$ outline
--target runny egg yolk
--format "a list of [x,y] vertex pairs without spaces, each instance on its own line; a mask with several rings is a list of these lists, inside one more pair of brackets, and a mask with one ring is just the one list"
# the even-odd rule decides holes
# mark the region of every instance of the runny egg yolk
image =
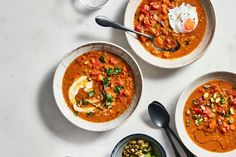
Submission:
[[193,31],[195,27],[195,21],[191,19],[187,19],[184,23],[184,29],[187,31]]

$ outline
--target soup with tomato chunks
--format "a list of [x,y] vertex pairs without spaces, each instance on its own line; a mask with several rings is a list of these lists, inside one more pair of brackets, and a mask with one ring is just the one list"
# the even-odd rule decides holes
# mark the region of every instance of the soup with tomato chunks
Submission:
[[128,108],[131,103],[133,96],[135,92],[135,86],[133,73],[131,69],[127,63],[121,58],[109,52],[105,51],[92,51],[84,54],[75,59],[68,67],[64,75],[62,89],[63,87],[63,94],[66,102],[68,106],[74,114],[76,116],[78,116],[86,120],[94,122],[105,122],[114,119],[120,115]]
[[218,152],[227,152],[235,149],[236,147],[236,111],[236,85],[226,81],[222,80],[212,80],[207,82],[196,89],[193,92],[189,97],[185,105],[184,112],[184,122],[186,130],[191,138],[196,144],[205,149],[209,151]]
[[138,38],[141,43],[146,50],[157,57],[165,59],[173,59],[181,57],[186,55],[192,52],[200,43],[205,33],[206,27],[206,14],[200,0],[143,0],[140,5],[137,9],[135,14],[134,25],[134,30],[153,36],[155,36],[154,41],[157,46],[162,48],[168,50],[174,49],[178,44],[176,43],[180,42],[181,48],[174,52],[162,51],[156,49],[153,45],[151,41],[146,38],[142,36],[138,36]]

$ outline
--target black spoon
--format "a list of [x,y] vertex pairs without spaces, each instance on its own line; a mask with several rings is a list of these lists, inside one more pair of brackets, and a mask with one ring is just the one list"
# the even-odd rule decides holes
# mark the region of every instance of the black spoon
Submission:
[[[169,126],[170,117],[167,111],[164,106],[160,103],[156,101],[154,101],[149,105],[148,109],[150,117],[153,123],[157,126],[165,129],[165,131],[169,133],[170,132],[174,137],[180,145],[185,152],[187,156],[188,157],[198,157],[191,152],[189,150],[182,142],[177,136],[174,132]],[[171,145],[173,146],[175,152],[175,154],[177,150],[173,144]],[[176,156],[178,155],[180,154],[176,154]]]
[[127,31],[143,36],[151,41],[153,45],[158,49],[156,50],[163,51],[174,52],[178,50],[180,48],[180,44],[176,39],[176,47],[168,49],[162,48],[160,47],[156,44],[154,38],[157,36],[150,36],[146,34],[133,30],[122,25],[113,21],[108,18],[104,16],[97,16],[95,19],[96,23],[100,25],[101,26],[106,27],[110,27],[121,30]]

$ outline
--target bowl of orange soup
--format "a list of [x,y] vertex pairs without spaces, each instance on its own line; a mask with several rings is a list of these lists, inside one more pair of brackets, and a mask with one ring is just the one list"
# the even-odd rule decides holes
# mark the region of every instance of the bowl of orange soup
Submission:
[[126,27],[132,28],[137,31],[154,37],[154,43],[161,49],[157,49],[154,45],[153,42],[144,37],[135,35],[130,33],[126,33],[127,40],[132,49],[137,53],[137,55],[145,61],[155,66],[163,68],[178,68],[189,64],[197,60],[204,54],[206,49],[211,41],[214,34],[215,26],[215,15],[213,7],[210,0],[133,0],[128,3],[126,10],[124,23]]
[[236,135],[236,74],[228,72],[213,72],[200,77],[193,82],[184,90],[179,99],[177,106],[176,105],[175,120],[176,126],[179,136],[183,142],[192,152],[198,156],[205,157],[213,156],[216,157],[224,157],[222,156],[234,157],[236,153],[236,141],[235,143]]
[[60,110],[69,121],[81,128],[92,131],[105,131],[119,126],[127,120],[136,108],[142,93],[142,74],[138,65],[134,58],[125,50],[117,45],[106,42],[94,42],[85,44],[65,55],[58,66],[54,76],[53,87],[55,99]]

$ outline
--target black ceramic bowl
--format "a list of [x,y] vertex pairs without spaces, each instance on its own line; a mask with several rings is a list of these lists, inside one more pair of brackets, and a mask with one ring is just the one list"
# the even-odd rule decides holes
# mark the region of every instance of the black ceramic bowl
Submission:
[[156,157],[166,157],[166,155],[165,151],[161,145],[161,144],[151,137],[147,135],[143,134],[134,134],[130,135],[122,139],[114,148],[112,152],[111,157],[122,157],[122,153],[125,146],[129,141],[137,139],[141,139],[146,141],[150,143],[152,147],[154,152],[156,155]]

